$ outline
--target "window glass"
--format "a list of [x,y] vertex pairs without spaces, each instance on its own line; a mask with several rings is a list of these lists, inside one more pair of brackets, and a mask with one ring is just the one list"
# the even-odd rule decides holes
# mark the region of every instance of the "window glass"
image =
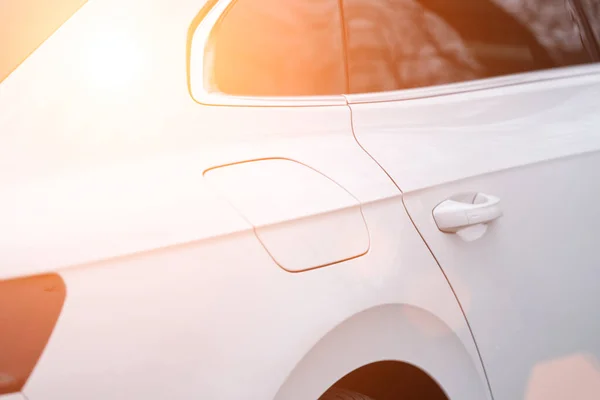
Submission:
[[354,93],[383,91],[422,87],[583,63],[591,61],[582,43],[580,33],[564,0],[343,0],[348,44],[350,92]]
[[598,44],[600,44],[600,0],[580,0],[587,18],[590,24],[593,33]]
[[0,82],[4,79],[44,41],[78,9],[84,4],[86,0],[0,0]]
[[205,53],[205,69],[209,83],[209,90],[235,95],[262,96],[289,96],[341,94],[346,91],[343,45],[343,31],[338,0],[236,0],[214,28]]

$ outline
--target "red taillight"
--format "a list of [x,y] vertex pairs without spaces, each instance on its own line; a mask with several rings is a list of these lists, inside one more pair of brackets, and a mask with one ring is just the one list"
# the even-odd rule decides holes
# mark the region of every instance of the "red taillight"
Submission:
[[66,289],[62,279],[57,273],[37,276],[0,281],[0,395],[20,391],[34,368],[46,345],[60,313],[66,296]]

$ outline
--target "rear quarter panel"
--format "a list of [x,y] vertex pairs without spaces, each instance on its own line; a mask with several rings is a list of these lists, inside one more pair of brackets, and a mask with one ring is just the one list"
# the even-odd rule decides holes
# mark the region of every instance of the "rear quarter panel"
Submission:
[[[257,108],[203,107],[192,100],[187,90],[185,59],[187,28],[203,3],[190,0],[156,2],[108,0],[88,3],[0,86],[0,128],[3,133],[0,160],[1,279],[57,271],[65,282],[68,296],[46,348],[22,392],[29,399],[188,399],[192,397],[223,399],[316,398],[336,380],[360,365],[383,359],[405,359],[429,372],[452,398],[477,399],[489,397],[479,357],[467,325],[448,284],[405,213],[400,192],[353,139],[349,107]],[[202,177],[205,169],[246,160],[285,157],[313,167],[346,189],[360,202],[371,239],[370,252],[359,258],[302,274],[291,274],[278,267],[261,246],[249,224],[211,190]],[[355,349],[350,359],[343,350],[351,337],[373,344]],[[112,60],[120,60],[131,74],[102,75],[113,70]],[[103,32],[111,32],[108,48],[91,44],[105,43]],[[114,53],[122,42],[132,53]],[[99,71],[88,60],[105,60]]]

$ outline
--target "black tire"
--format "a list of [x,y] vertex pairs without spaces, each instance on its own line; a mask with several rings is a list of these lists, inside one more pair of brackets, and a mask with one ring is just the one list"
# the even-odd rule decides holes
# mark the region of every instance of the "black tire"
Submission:
[[335,388],[331,388],[320,397],[319,400],[374,400],[367,396],[351,391],[343,389]]

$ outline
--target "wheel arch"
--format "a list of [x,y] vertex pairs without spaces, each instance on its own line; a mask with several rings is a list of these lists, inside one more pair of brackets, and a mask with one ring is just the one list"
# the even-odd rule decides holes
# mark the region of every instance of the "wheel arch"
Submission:
[[331,330],[316,343],[296,365],[276,394],[274,400],[285,400],[316,399],[337,381],[358,368],[380,361],[397,361],[412,365],[420,369],[432,378],[450,399],[492,399],[484,376],[479,373],[476,364],[459,338],[442,320],[426,310],[412,305],[402,304],[386,304],[369,308],[350,317]]

